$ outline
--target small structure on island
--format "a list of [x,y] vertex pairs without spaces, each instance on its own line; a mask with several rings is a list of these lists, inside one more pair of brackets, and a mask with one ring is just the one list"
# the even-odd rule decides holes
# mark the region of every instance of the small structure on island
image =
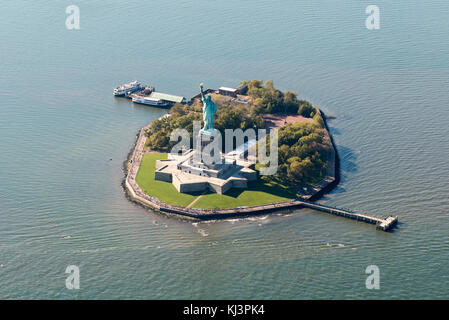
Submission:
[[220,87],[218,90],[219,94],[226,96],[237,97],[237,89],[233,88],[225,87]]
[[162,93],[153,91],[150,96],[152,98],[162,100],[168,103],[172,104],[176,103],[180,103],[184,104],[188,102],[187,101],[185,97],[173,95],[171,94]]
[[257,180],[257,172],[250,168],[254,163],[223,154],[213,146],[215,139],[222,139],[219,131],[214,128],[214,115],[218,109],[209,95],[205,95],[203,91],[203,86],[201,83],[200,87],[203,106],[203,113],[204,127],[197,133],[195,149],[184,151],[181,155],[175,154],[169,154],[168,160],[156,160],[155,179],[172,183],[178,191],[182,193],[211,191],[222,194],[232,188],[247,188],[247,181]]

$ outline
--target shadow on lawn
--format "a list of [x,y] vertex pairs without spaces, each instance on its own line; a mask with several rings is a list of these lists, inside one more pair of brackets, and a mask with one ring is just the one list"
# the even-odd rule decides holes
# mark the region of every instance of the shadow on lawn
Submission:
[[[270,183],[263,181],[260,177],[255,181],[248,182],[248,188],[232,188],[223,195],[234,198],[238,198],[244,191],[256,191],[263,192],[274,195],[280,197],[289,198],[293,199],[296,198],[296,193],[293,188],[283,185],[279,182],[270,182]],[[198,196],[204,194],[196,192],[194,193],[187,193],[194,196]],[[214,194],[211,192],[207,192],[206,194]]]

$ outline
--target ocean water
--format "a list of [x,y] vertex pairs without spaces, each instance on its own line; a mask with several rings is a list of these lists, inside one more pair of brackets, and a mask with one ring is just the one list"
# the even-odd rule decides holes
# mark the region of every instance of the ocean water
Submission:
[[[447,1],[330,1],[236,1],[179,0],[175,1],[14,1],[2,3],[0,22],[0,299],[415,299],[449,299],[449,137],[449,26]],[[379,232],[372,226],[308,210],[243,219],[205,223],[183,222],[145,209],[127,201],[122,186],[122,166],[140,128],[166,112],[112,97],[112,87],[134,79],[156,86],[157,90],[191,97],[198,92],[198,84],[203,81],[207,87],[234,86],[244,79],[272,79],[278,88],[295,91],[335,118],[329,122],[341,159],[341,184],[319,202],[380,216],[399,215],[400,223],[393,233]],[[372,3],[380,7],[380,30],[365,29],[365,8]],[[80,30],[67,30],[65,8],[72,4],[80,6]],[[66,290],[66,266],[77,265],[80,269],[80,290]],[[376,264],[380,270],[380,290],[367,290],[365,268]]]

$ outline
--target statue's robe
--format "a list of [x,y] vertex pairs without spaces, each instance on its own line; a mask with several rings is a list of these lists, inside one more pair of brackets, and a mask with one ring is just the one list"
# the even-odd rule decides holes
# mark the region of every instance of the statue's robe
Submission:
[[214,127],[214,115],[217,110],[216,106],[212,100],[204,99],[203,102],[203,114],[204,126],[204,130],[212,130]]

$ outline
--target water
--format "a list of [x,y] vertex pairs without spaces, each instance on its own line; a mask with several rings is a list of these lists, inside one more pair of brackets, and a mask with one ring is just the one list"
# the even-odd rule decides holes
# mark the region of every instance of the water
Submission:
[[[282,1],[148,1],[75,1],[81,12],[81,31],[65,30],[65,2],[8,1],[0,12],[0,151],[0,298],[105,299],[109,298],[220,299],[369,299],[448,298],[449,200],[448,194],[449,152],[449,54],[447,0],[437,0],[428,5],[419,1],[375,1],[381,11],[381,30],[369,32],[364,25],[366,1]],[[190,97],[197,93],[200,81],[209,87],[234,86],[244,79],[272,79],[279,88],[294,91],[337,118],[329,123],[341,158],[342,184],[320,202],[381,216],[398,215],[401,222],[394,233],[379,232],[372,226],[306,210],[247,219],[194,224],[167,218],[128,202],[120,185],[123,178],[122,165],[140,127],[166,112],[112,98],[112,87],[134,78],[155,86],[158,90]],[[81,290],[65,290],[65,268],[73,263],[81,269]],[[365,289],[365,267],[375,263],[381,271],[381,290]]]

